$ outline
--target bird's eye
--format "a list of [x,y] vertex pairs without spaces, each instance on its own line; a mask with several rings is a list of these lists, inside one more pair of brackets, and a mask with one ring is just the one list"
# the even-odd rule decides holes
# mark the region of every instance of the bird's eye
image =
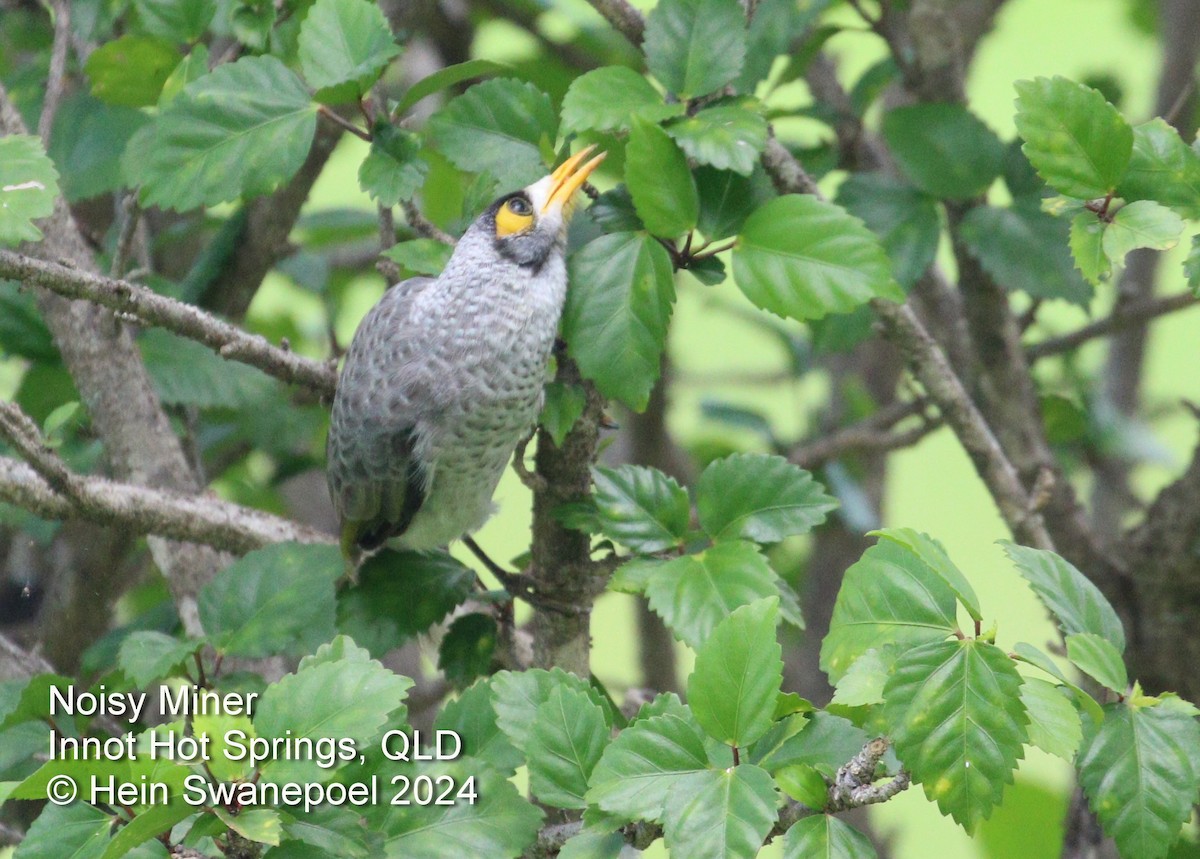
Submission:
[[522,196],[515,196],[505,201],[496,214],[495,223],[497,236],[502,238],[508,236],[523,233],[531,229],[534,223],[533,208],[529,200]]

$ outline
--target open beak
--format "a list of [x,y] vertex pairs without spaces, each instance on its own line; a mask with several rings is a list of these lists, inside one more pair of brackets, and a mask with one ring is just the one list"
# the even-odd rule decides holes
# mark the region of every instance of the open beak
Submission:
[[589,145],[555,169],[551,175],[551,190],[541,211],[546,212],[556,203],[565,210],[572,197],[605,158],[607,153],[603,152],[583,163],[595,148],[595,145]]

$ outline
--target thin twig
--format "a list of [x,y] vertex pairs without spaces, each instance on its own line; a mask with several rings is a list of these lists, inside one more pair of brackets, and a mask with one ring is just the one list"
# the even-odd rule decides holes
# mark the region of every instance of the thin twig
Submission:
[[318,110],[319,114],[336,125],[353,134],[366,142],[372,142],[373,138],[371,133],[360,128],[331,109],[324,105],[319,105]]
[[645,21],[641,13],[626,0],[588,0],[589,4],[619,32],[623,35],[636,47],[641,47],[644,35]]
[[1162,297],[1149,299],[1125,306],[1104,317],[1067,334],[1047,339],[1031,345],[1025,351],[1029,359],[1034,360],[1072,350],[1092,339],[1098,338],[1152,319],[1192,307],[1200,303],[1200,299],[1190,293],[1180,293]]
[[109,274],[114,278],[121,278],[126,274],[126,270],[137,232],[141,212],[136,191],[128,194],[123,198],[120,207],[120,230],[116,244]]
[[64,89],[67,63],[71,41],[71,24],[70,3],[65,0],[57,0],[53,3],[54,23],[54,37],[49,72],[42,110],[37,129],[39,138],[48,146],[54,121]]
[[444,231],[428,220],[412,200],[403,200],[401,204],[407,223],[419,236],[436,240],[452,246],[456,244],[454,237]]

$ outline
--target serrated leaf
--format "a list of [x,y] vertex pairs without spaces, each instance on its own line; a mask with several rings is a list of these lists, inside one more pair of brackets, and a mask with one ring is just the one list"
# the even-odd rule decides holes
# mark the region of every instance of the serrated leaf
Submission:
[[672,855],[686,856],[690,859],[748,859],[757,855],[767,834],[778,818],[776,789],[770,774],[751,763],[722,770],[709,770],[682,777],[670,789],[664,816],[664,840]]
[[383,256],[395,262],[407,271],[420,275],[436,276],[444,270],[453,251],[453,247],[435,239],[420,238],[398,243],[383,252]]
[[854,661],[837,683],[831,703],[849,707],[863,706],[879,703],[884,700],[883,691],[888,677],[895,660],[895,654],[891,652],[886,660],[879,649],[871,649]]
[[471,594],[475,581],[475,573],[445,552],[401,552],[386,548],[371,557],[359,568],[355,585],[340,591],[337,598],[337,626],[340,631],[350,636],[378,658],[441,621]]
[[538,422],[549,434],[556,446],[561,446],[570,431],[583,412],[586,405],[586,395],[583,389],[576,385],[570,385],[551,380],[545,387],[544,404]]
[[[259,737],[314,738],[329,737],[352,739],[361,749],[378,735],[392,713],[401,707],[413,680],[395,674],[376,661],[342,660],[308,665],[267,687],[259,699],[253,724]],[[327,781],[335,775],[335,770],[321,768],[316,760],[279,757],[263,763],[261,770],[265,779],[279,783],[294,781]]]
[[1120,264],[1128,252],[1137,248],[1149,248],[1159,250],[1169,249],[1178,243],[1184,224],[1179,215],[1154,201],[1142,200],[1122,206],[1104,230],[1102,242],[1104,252],[1114,264]]
[[1082,306],[1090,300],[1093,291],[1076,270],[1067,249],[1069,225],[1064,221],[1027,205],[1002,208],[984,205],[971,209],[960,225],[960,237],[991,277],[1008,291],[1022,291],[1036,298],[1048,299],[1061,298]]
[[723,100],[716,104],[665,124],[665,129],[689,158],[701,164],[706,164],[721,170],[729,170],[744,176],[749,176],[757,163],[766,143],[768,132],[767,122],[758,111],[753,100]]
[[161,399],[168,404],[193,406],[199,408],[223,408],[238,409],[258,406],[269,397],[275,383],[265,373],[249,365],[224,359],[205,345],[162,329],[155,328],[142,332],[138,339],[138,345],[150,376]]
[[31,826],[14,854],[14,859],[99,859],[108,843],[111,818],[98,809],[83,803],[74,803],[66,806],[48,804]]
[[120,165],[122,154],[132,136],[149,122],[149,117],[139,110],[105,104],[81,89],[64,98],[54,123],[48,153],[59,173],[59,183],[65,197],[71,202],[97,196],[123,187],[124,183]]
[[863,730],[844,718],[824,711],[817,711],[810,714],[796,714],[775,723],[771,728],[747,753],[748,760],[772,772],[788,767],[802,764],[811,766],[830,777],[871,739]]
[[937,249],[941,230],[941,221],[935,199],[904,182],[884,174],[868,173],[853,173],[839,187],[836,200],[851,214],[861,219],[879,239],[892,264],[892,273],[898,283],[908,289],[921,277],[932,262]]
[[764,172],[758,168],[748,177],[740,175],[730,170],[717,170],[708,166],[700,166],[694,171],[699,197],[700,206],[697,227],[710,240],[721,239],[735,234],[740,231],[747,217],[761,204],[774,197],[774,191]]
[[608,589],[613,591],[634,594],[642,594],[656,572],[669,561],[655,557],[633,556],[615,570],[608,584]]
[[1015,121],[1018,132],[1025,141],[1023,152],[1047,183],[1065,195],[1082,199],[1102,197],[1116,188],[1130,161],[1134,138],[1134,131],[1117,110],[1096,90],[1061,77],[1016,81],[1017,96]]
[[88,56],[84,69],[91,82],[91,92],[97,99],[108,104],[131,107],[144,107],[156,104],[164,84],[180,61],[179,51],[171,43],[153,36],[125,35],[96,49]]
[[746,539],[761,543],[775,543],[787,537],[806,533],[825,520],[827,513],[838,506],[837,500],[826,494],[810,473],[779,456],[756,454],[736,454],[709,463],[697,482],[697,511],[701,526],[715,540]]
[[201,590],[198,600],[199,619],[215,648],[224,653],[254,658],[280,653],[309,649],[333,636],[334,583],[344,572],[344,562],[336,546],[282,543],[251,552],[229,566]]
[[584,799],[589,779],[609,739],[609,729],[602,709],[592,701],[588,694],[568,687],[558,687],[552,691],[546,701],[539,705],[526,749],[532,790],[540,802],[556,807],[582,809],[588,804]]
[[38,138],[30,135],[12,135],[0,139],[0,245],[15,245],[28,241],[39,241],[43,235],[32,221],[47,217],[53,212],[55,199],[59,192],[57,170],[46,155]]
[[144,29],[151,34],[180,43],[197,41],[207,30],[215,14],[217,5],[215,0],[134,0],[133,4],[137,11],[139,21]]
[[1179,214],[1190,219],[1200,218],[1200,155],[1183,141],[1178,132],[1159,116],[1134,127],[1134,140],[1131,159],[1117,190],[1118,196],[1130,201],[1152,200],[1174,210]]
[[273,808],[246,809],[235,815],[223,808],[217,807],[213,811],[227,826],[250,841],[272,845],[279,845],[282,834],[282,826],[278,810]]
[[777,641],[778,598],[772,597],[738,608],[719,624],[697,653],[695,667],[688,681],[688,701],[697,721],[712,738],[731,745],[746,746],[762,736],[771,725],[776,701],[782,681],[782,650]]
[[484,59],[473,59],[444,67],[420,80],[408,89],[391,111],[394,116],[401,116],[410,108],[423,99],[445,88],[476,78],[505,73],[511,70],[508,65]]
[[563,132],[592,130],[603,131],[628,131],[634,120],[641,119],[651,122],[657,122],[683,113],[685,105],[681,103],[666,104],[661,94],[640,74],[623,66],[606,66],[589,71],[574,79],[563,98],[562,109]]
[[668,90],[681,97],[701,96],[714,91],[733,80],[741,71],[745,55],[747,37],[744,11],[735,0],[663,0],[652,9],[646,19],[644,46],[648,69]]
[[1021,698],[1029,718],[1029,739],[1032,744],[1071,763],[1082,739],[1082,726],[1079,714],[1066,695],[1064,688],[1039,678],[1026,677],[1021,688]]
[[904,648],[941,640],[956,631],[956,596],[944,579],[913,553],[891,542],[883,542],[867,549],[862,558],[846,571],[834,608],[829,633],[822,644],[820,664],[836,685],[854,661],[869,650],[891,644]]
[[995,133],[965,107],[950,103],[930,103],[897,108],[885,114],[882,125],[883,134],[901,169],[917,187],[934,197],[963,200],[982,195],[1003,169],[1004,146]]
[[1094,286],[1099,286],[1111,276],[1112,264],[1104,250],[1103,239],[1106,225],[1090,212],[1084,212],[1075,216],[1070,223],[1069,245],[1076,267],[1087,281]]
[[388,63],[401,52],[380,6],[366,0],[318,0],[310,8],[301,26],[298,41],[298,54],[304,77],[311,86],[318,90],[338,89],[330,94],[332,101],[358,100],[370,89]]
[[606,720],[611,723],[613,715],[605,698],[585,680],[558,668],[549,670],[531,669],[519,672],[500,671],[491,678],[493,704],[497,724],[517,749],[524,751],[530,739],[532,725],[536,718],[538,707],[547,700],[554,689],[562,686],[583,692],[606,713]]
[[695,227],[699,212],[699,199],[695,181],[683,153],[662,128],[642,120],[634,120],[626,149],[625,181],[638,215],[650,233],[665,238],[673,238]]
[[1113,837],[1122,856],[1156,859],[1166,856],[1196,800],[1197,774],[1189,760],[1189,750],[1200,746],[1200,728],[1193,717],[1181,717],[1170,708],[1161,706],[1138,707],[1129,702],[1105,705],[1103,725],[1084,724],[1084,738],[1076,764],[1089,803],[1107,834]]
[[1070,690],[1081,708],[1096,725],[1103,720],[1103,712],[1100,705],[1092,696],[1069,681],[1063,673],[1049,656],[1039,649],[1025,642],[1018,642],[1013,647],[1013,659],[1035,666],[1060,681],[1063,686]]
[[1122,625],[1114,609],[1098,588],[1070,563],[1053,552],[1020,546],[1006,541],[1000,541],[1001,546],[1037,595],[1058,621],[1059,626],[1065,634],[1088,632],[1104,637],[1123,653],[1125,648],[1125,637]]
[[955,594],[973,620],[979,621],[983,618],[978,598],[969,582],[964,575],[950,559],[944,547],[940,542],[926,534],[909,528],[892,528],[868,532],[868,536],[873,536],[892,541],[910,550],[942,578]]
[[450,102],[429,119],[428,129],[433,145],[457,166],[471,172],[488,172],[507,187],[521,187],[547,174],[541,150],[542,141],[553,141],[557,131],[557,119],[549,97],[531,84],[505,78],[478,83]]
[[627,188],[623,183],[614,188],[604,192],[587,208],[587,214],[600,228],[605,234],[621,232],[636,232],[644,229],[644,225],[638,216]]
[[789,195],[774,199],[758,208],[746,221],[733,253],[733,273],[739,289],[757,306],[783,317],[801,320],[818,319],[830,313],[848,312],[878,296],[902,301],[903,293],[892,279],[890,262],[875,238],[865,227],[838,207],[809,196]]
[[685,710],[680,714],[670,713],[639,719],[621,732],[603,752],[591,775],[586,799],[589,804],[632,820],[660,821],[670,787],[683,776],[707,769],[709,765],[701,730],[689,711]]
[[378,123],[375,127],[370,150],[358,169],[359,186],[381,205],[388,207],[394,206],[403,200],[411,199],[423,182],[429,168],[427,162],[419,158],[420,141],[416,134],[387,123]]
[[989,815],[1000,799],[1005,784],[1012,782],[1016,764],[1023,756],[1023,745],[1028,739],[1028,717],[1020,697],[1021,677],[1012,662],[999,648],[978,640],[927,643],[901,654],[885,687],[884,715],[893,728],[896,753],[916,782],[922,784],[927,796],[969,832]]
[[860,832],[836,817],[822,814],[802,819],[790,828],[783,840],[783,859],[809,859],[814,856],[823,859],[875,859],[877,854],[868,838]]
[[700,552],[669,560],[654,567],[647,579],[645,590],[651,609],[659,615],[676,636],[693,648],[700,648],[718,624],[740,607],[768,597],[778,596],[778,577],[754,545],[741,541],[722,542]]
[[453,621],[443,637],[439,646],[438,667],[453,687],[462,688],[472,683],[477,678],[486,674],[491,666],[498,638],[498,624],[493,616],[479,612],[472,612],[458,617]]
[[688,530],[690,507],[687,493],[674,479],[654,468],[631,465],[614,467],[593,466],[592,473],[594,487],[593,496],[603,533],[634,550],[645,553],[652,553],[679,545]]
[[167,676],[168,672],[177,667],[201,646],[200,642],[180,639],[154,630],[138,630],[131,633],[122,641],[118,655],[118,665],[137,688],[148,688],[150,684]]
[[621,401],[638,411],[644,409],[657,376],[675,295],[671,262],[665,250],[653,238],[641,233],[622,232],[597,238],[571,257],[570,264],[570,283],[561,327],[570,353],[585,377],[593,380],[603,395]]
[[478,801],[471,803],[460,801],[448,806],[412,806],[390,809],[381,829],[386,839],[382,859],[409,859],[415,857],[477,856],[492,859],[516,859],[534,841],[544,813],[521,797],[514,785],[500,776],[485,769],[477,774],[466,770],[457,773],[458,783],[473,775],[477,784]]
[[462,755],[486,762],[498,772],[510,777],[525,759],[499,728],[492,704],[493,691],[488,681],[478,681],[445,705],[434,723],[435,730],[451,730],[457,734],[462,743]]
[[1128,679],[1121,653],[1112,643],[1100,635],[1085,632],[1068,634],[1065,639],[1068,658],[1076,667],[1104,686],[1120,694],[1124,694],[1128,687]]
[[[283,820],[284,832],[288,838],[341,859],[365,859],[375,854],[376,834],[366,832],[362,825],[362,817],[351,809],[326,805],[306,812],[294,808],[292,818]],[[307,859],[304,854],[296,859]],[[274,859],[268,852],[269,859]]]
[[294,175],[307,156],[316,127],[316,107],[300,79],[277,59],[269,56],[250,56],[225,65],[189,84],[131,141],[121,165],[129,183],[142,186],[140,198],[144,206],[156,205],[181,211],[270,192]]

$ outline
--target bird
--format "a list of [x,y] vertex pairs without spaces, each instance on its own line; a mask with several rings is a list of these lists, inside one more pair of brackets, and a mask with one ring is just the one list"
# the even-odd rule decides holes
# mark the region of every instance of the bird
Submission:
[[462,537],[475,550],[469,535],[481,527],[493,512],[492,496],[516,446],[534,429],[542,405],[544,381],[567,291],[566,236],[576,193],[606,156],[588,146],[535,183],[495,200],[464,232],[440,276],[414,277],[390,287],[357,327],[336,386],[327,445],[327,482],[340,525],[341,549],[348,559],[359,558],[383,546],[412,550],[439,549]]

